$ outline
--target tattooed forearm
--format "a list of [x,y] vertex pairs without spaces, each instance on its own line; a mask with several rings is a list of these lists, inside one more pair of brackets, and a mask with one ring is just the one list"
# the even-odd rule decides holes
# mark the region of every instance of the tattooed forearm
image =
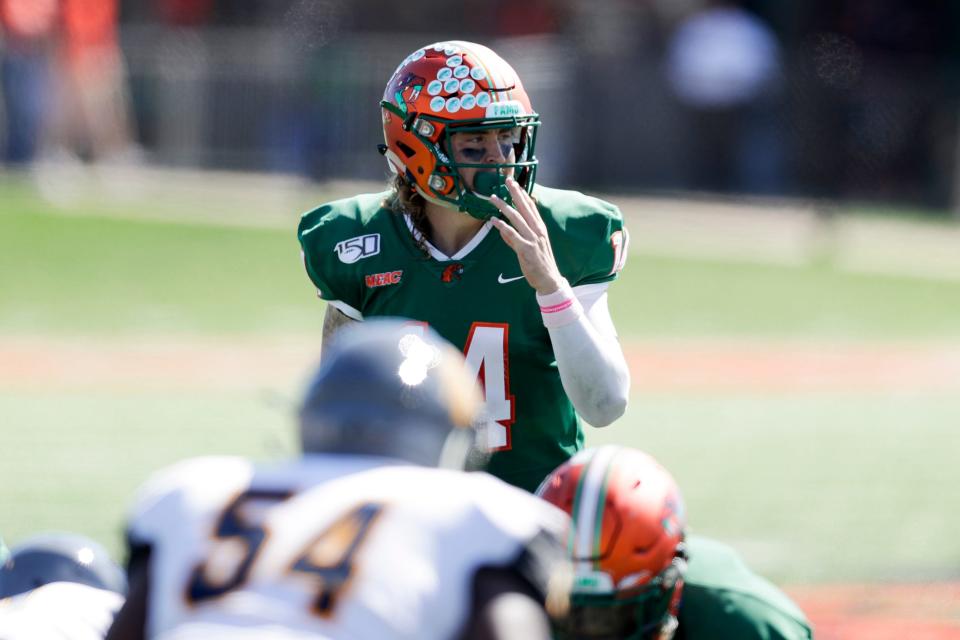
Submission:
[[[356,321],[353,320],[333,306],[328,304],[325,312],[322,335],[323,346],[327,344],[330,337],[342,326]],[[322,348],[321,353],[321,362],[326,351]]]

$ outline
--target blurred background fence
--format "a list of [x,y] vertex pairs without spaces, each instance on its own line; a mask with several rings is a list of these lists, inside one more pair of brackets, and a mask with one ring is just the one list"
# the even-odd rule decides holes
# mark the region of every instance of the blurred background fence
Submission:
[[696,191],[892,203],[943,212],[957,208],[956,187],[960,74],[960,5],[932,0],[867,3],[854,1],[552,0],[383,3],[363,0],[0,0],[3,23],[4,158],[9,165],[68,154],[83,159],[294,173],[317,179],[382,179],[386,168],[374,150],[380,140],[378,102],[395,64],[415,48],[440,39],[468,38],[489,44],[517,68],[545,123],[539,151],[543,182],[613,193]]

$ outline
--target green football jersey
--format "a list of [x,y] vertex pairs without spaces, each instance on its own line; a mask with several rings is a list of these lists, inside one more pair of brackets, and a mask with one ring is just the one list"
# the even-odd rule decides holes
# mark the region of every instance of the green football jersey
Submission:
[[[487,413],[497,423],[488,435],[488,443],[494,452],[486,469],[509,483],[533,491],[548,473],[583,446],[581,422],[563,388],[548,332],[543,324],[534,290],[524,279],[515,253],[504,242],[489,222],[465,248],[448,259],[426,254],[419,247],[407,218],[382,207],[386,193],[362,195],[326,204],[303,215],[298,232],[307,272],[324,300],[336,301],[358,319],[380,316],[404,317],[426,323],[461,350],[483,385]],[[572,286],[603,283],[615,279],[625,260],[627,238],[618,209],[612,204],[579,193],[536,186],[533,194],[548,231],[559,270]]]
[[716,541],[692,535],[686,542],[690,558],[680,608],[679,625],[675,639],[680,640],[799,640],[812,638],[812,628],[803,613],[789,597],[770,582],[752,572],[733,549]]

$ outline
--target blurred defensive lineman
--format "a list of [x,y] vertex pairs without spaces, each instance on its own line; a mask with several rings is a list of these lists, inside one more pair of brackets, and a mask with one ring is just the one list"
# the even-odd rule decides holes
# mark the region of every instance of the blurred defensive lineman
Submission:
[[459,353],[428,329],[393,319],[352,326],[338,334],[308,390],[299,415],[303,458],[266,468],[238,458],[203,458],[186,461],[154,476],[138,494],[128,523],[131,593],[108,638],[356,638],[379,639],[548,638],[550,629],[544,610],[549,571],[564,560],[562,542],[568,520],[561,510],[489,476],[426,466],[463,460],[464,444],[481,405],[479,391]]
[[4,640],[102,640],[124,598],[126,583],[122,570],[109,556],[104,548],[93,540],[76,534],[62,533],[46,533],[32,536],[14,547],[7,555],[0,541],[0,637]]
[[685,506],[673,477],[656,460],[641,451],[611,445],[581,452],[550,475],[537,491],[540,496],[570,513],[573,519],[568,550],[575,569],[569,615],[559,624],[557,639],[600,640],[808,640],[813,634],[804,614],[781,590],[751,571],[731,548],[712,540],[687,535]]

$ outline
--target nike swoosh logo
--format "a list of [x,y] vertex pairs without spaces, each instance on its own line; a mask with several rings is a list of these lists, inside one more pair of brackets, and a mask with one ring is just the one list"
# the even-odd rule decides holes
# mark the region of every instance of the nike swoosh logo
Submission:
[[525,278],[523,275],[515,277],[508,278],[504,278],[502,272],[498,277],[498,281],[500,284],[504,284],[518,280]]

